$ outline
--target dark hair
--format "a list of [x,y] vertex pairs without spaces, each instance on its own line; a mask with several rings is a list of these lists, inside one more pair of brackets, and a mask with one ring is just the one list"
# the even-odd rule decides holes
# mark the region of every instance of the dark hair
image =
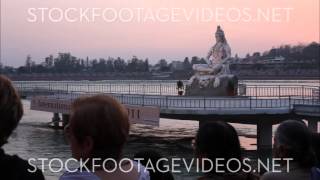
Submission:
[[[225,164],[218,170],[224,170],[227,174],[229,171],[226,164],[228,160],[233,158],[237,159],[242,163],[242,157],[240,144],[236,130],[229,124],[224,122],[209,122],[201,125],[197,133],[195,141],[195,152],[197,156],[203,156],[209,159],[214,162],[218,158],[223,158],[225,161],[219,161],[219,164]],[[231,161],[228,166],[232,171],[240,167],[235,161]],[[209,169],[208,165],[204,164],[204,169]],[[219,174],[216,172],[211,172],[208,174]],[[213,167],[215,164],[213,162]],[[212,169],[215,170],[215,168]]]
[[320,134],[318,133],[313,133],[312,136],[312,143],[315,154],[317,158],[317,161],[319,167],[320,165]]
[[91,153],[92,158],[100,158],[104,159],[109,158],[119,159],[121,155],[124,144],[125,144],[129,134],[129,122],[127,112],[123,106],[119,102],[113,98],[109,96],[103,95],[97,95],[90,97],[83,97],[75,100],[72,105],[72,113],[70,119],[70,128],[78,142],[80,143],[84,141],[85,137],[91,137],[93,140],[93,149]]
[[134,155],[134,158],[142,158],[144,159],[140,161],[142,165],[146,166],[148,162],[149,161],[150,161],[155,169],[155,172],[151,170],[152,171],[149,171],[150,176],[150,180],[174,180],[174,178],[171,172],[162,172],[158,171],[158,168],[162,169],[160,170],[164,169],[164,165],[161,160],[158,164],[158,166],[156,169],[157,162],[162,158],[163,158],[157,151],[153,150],[144,150],[139,152]]
[[23,113],[23,106],[21,102],[20,98],[17,92],[9,79],[2,75],[0,75],[0,128],[0,147],[3,145],[7,142],[7,138],[11,135],[12,132],[17,126],[22,117]]
[[309,168],[315,165],[316,159],[312,146],[311,141],[311,132],[305,124],[305,123],[301,121],[292,120],[289,120],[282,122],[277,129],[275,135],[276,142],[280,145],[284,146],[285,147],[288,158],[293,158],[293,161],[298,162],[301,167],[308,168]]

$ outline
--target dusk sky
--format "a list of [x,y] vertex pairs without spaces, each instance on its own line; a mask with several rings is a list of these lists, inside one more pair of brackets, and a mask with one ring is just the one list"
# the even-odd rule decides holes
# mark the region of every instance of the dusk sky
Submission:
[[[26,57],[29,53],[36,63],[43,61],[45,57],[51,54],[56,56],[58,52],[69,52],[75,56],[82,58],[89,56],[90,59],[96,58],[121,57],[127,59],[134,55],[140,58],[148,58],[153,64],[162,58],[169,60],[182,60],[187,56],[194,56],[205,57],[209,49],[215,42],[214,35],[217,25],[221,25],[226,35],[228,42],[232,49],[232,54],[238,54],[243,57],[248,53],[267,50],[274,46],[288,44],[309,43],[313,41],[319,42],[319,0],[227,0],[180,0],[1,0],[1,60],[4,65],[17,66],[24,65]],[[129,20],[127,12],[123,16],[130,22],[125,22],[118,19],[112,22],[108,22],[100,16],[93,21],[80,21],[79,12],[81,8],[89,8],[114,9],[119,14],[121,8],[134,12],[133,18]],[[58,22],[53,22],[49,17],[46,10],[44,14],[44,19],[42,23],[39,8],[59,8],[63,10],[73,8],[69,15],[73,18],[75,22],[69,22],[64,18]],[[171,21],[162,22],[158,19],[153,19],[145,12],[160,13],[162,17],[172,14],[173,9],[180,14],[175,16],[176,21]],[[197,18],[195,9],[200,10],[207,8],[216,12],[220,10],[221,15],[218,21],[216,13],[213,18],[208,14],[201,19]],[[276,10],[278,14],[275,19],[270,20],[270,14],[264,19],[257,20],[257,12],[265,12],[269,11]],[[136,13],[135,8],[146,9],[140,14]],[[58,19],[58,11],[53,11],[52,17]],[[139,14],[144,21],[136,20]],[[161,7],[170,9],[164,10],[160,12]]]

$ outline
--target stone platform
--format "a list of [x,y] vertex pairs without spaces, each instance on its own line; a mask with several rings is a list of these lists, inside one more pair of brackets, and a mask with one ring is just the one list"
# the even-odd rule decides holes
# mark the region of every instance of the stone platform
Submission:
[[236,76],[232,75],[224,75],[219,77],[219,85],[215,88],[215,83],[216,79],[214,78],[207,78],[206,86],[202,86],[203,82],[199,82],[202,80],[196,78],[188,85],[186,87],[185,95],[188,96],[204,96],[208,97],[223,96],[233,96],[237,95],[238,79]]

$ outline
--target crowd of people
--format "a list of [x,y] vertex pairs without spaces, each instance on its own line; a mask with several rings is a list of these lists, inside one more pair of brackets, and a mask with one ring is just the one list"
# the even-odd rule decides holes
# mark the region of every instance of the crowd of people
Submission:
[[[78,160],[84,159],[89,160],[87,165],[88,169],[83,171],[79,170],[71,172],[66,172],[59,178],[61,180],[173,180],[174,177],[172,172],[152,171],[147,170],[148,161],[161,167],[165,166],[159,160],[163,158],[160,153],[155,150],[142,150],[135,154],[133,160],[128,159],[116,168],[115,164],[105,160],[112,159],[116,162],[120,162],[124,159],[123,154],[124,147],[129,137],[130,125],[127,112],[123,106],[115,99],[106,95],[96,95],[89,97],[83,97],[79,98],[73,102],[69,123],[65,128],[65,134],[68,140],[72,154],[72,157]],[[292,120],[288,120],[281,123],[275,132],[274,141],[274,158],[292,158],[289,171],[277,172],[267,172],[261,176],[253,171],[247,172],[241,171],[235,172],[231,169],[241,169],[246,165],[242,163],[243,156],[238,135],[234,127],[227,123],[220,121],[216,121],[205,123],[200,126],[192,144],[195,158],[200,159],[207,159],[214,162],[218,159],[223,159],[220,162],[220,172],[216,171],[217,167],[212,168],[212,164],[202,161],[201,166],[206,172],[198,175],[197,180],[253,180],[257,179],[268,180],[311,180],[320,180],[320,165],[318,159],[320,159],[320,145],[319,134],[312,134],[303,121]],[[33,172],[27,170],[32,168],[27,161],[15,156],[5,154],[2,148],[7,142],[9,137],[17,126],[23,115],[23,107],[19,95],[8,78],[0,75],[0,159],[1,179],[14,180],[41,180],[45,178],[40,170]],[[235,161],[228,161],[232,159],[239,160],[240,164]],[[144,160],[140,161],[134,161],[139,158]],[[93,159],[99,159],[96,161],[89,161]],[[286,168],[283,162],[283,168]]]

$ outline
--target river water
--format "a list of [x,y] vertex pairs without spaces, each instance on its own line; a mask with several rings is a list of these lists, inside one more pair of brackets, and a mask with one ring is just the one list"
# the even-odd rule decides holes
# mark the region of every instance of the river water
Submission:
[[[65,160],[71,157],[71,154],[68,143],[66,142],[62,131],[49,128],[48,125],[52,117],[52,113],[41,112],[30,110],[30,100],[23,100],[23,102],[25,113],[19,125],[10,138],[9,143],[4,146],[5,151],[9,154],[16,154],[25,159],[32,158],[58,158]],[[131,128],[131,135],[129,141],[125,147],[124,156],[131,157],[140,150],[151,148],[160,152],[165,157],[174,158],[192,158],[193,154],[191,146],[191,141],[195,134],[198,128],[198,121],[186,121],[167,119],[160,119],[160,127],[154,127],[139,125],[133,125]],[[254,125],[232,124],[237,130],[240,136],[241,145],[248,156],[255,156],[254,150],[256,149],[256,128]],[[194,179],[197,175],[193,173],[186,173],[182,168],[182,173],[173,174],[176,179]],[[46,179],[58,179],[62,172],[54,173],[49,170],[47,164],[44,166]],[[313,85],[319,85],[316,83],[310,83]],[[300,82],[292,84],[302,84]],[[38,162],[38,167],[42,165]],[[58,163],[56,168],[59,168]]]

